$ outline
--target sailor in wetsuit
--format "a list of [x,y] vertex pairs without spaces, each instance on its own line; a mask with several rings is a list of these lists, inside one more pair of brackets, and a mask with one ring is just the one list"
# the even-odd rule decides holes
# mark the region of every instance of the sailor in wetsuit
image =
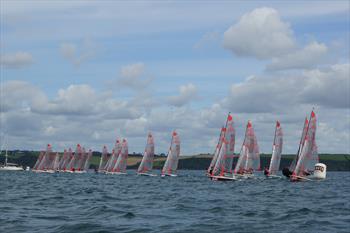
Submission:
[[291,176],[293,172],[290,171],[289,168],[286,167],[282,169],[282,174],[288,178],[290,178],[290,176]]
[[265,167],[264,170],[264,174],[265,176],[269,176],[270,173],[267,167]]

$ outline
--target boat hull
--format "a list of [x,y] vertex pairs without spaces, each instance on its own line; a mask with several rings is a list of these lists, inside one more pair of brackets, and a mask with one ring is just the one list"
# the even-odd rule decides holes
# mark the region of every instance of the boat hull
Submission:
[[3,166],[5,167],[0,167],[0,171],[24,171],[24,169],[20,167],[10,166]]
[[114,175],[127,175],[127,173],[121,172],[105,172],[105,174]]
[[167,177],[165,176],[173,177],[177,177],[177,174],[162,174],[161,177]]
[[235,181],[238,179],[235,177],[219,176],[212,176],[210,177],[212,180],[219,181]]
[[148,173],[137,173],[137,175],[142,176],[153,176],[151,177],[158,176],[156,174]]

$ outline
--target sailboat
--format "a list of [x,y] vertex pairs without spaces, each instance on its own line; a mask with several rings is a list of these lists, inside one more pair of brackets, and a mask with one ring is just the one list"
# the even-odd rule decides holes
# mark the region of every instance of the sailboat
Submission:
[[151,133],[149,133],[147,138],[147,142],[143,157],[141,162],[138,168],[137,173],[138,175],[149,176],[156,176],[156,175],[151,173],[153,167],[154,155],[154,139]]
[[[217,147],[216,153],[218,154],[215,159],[215,164],[212,170],[209,166],[209,174],[211,179],[216,180],[233,180],[237,179],[233,176],[232,171],[233,160],[234,156],[235,136],[234,124],[233,119],[229,112],[226,123],[226,127],[221,130],[222,131],[221,135],[221,139],[219,139],[219,147]],[[215,153],[214,156],[215,157]]]
[[70,172],[72,169],[73,162],[71,161],[74,159],[74,155],[72,150],[73,149],[69,148],[67,154],[66,160],[64,164],[63,164],[61,169],[59,170],[62,172]]
[[117,151],[114,153],[120,153],[119,155],[114,167],[111,172],[105,172],[108,174],[115,174],[119,175],[123,174],[127,174],[126,172],[128,153],[128,143],[126,139],[123,139],[121,144],[121,148],[120,151],[121,152]]
[[18,164],[12,163],[8,163],[8,153],[6,149],[5,154],[5,161],[4,165],[1,165],[0,167],[0,171],[22,171],[24,170],[23,167],[16,165]]
[[279,176],[277,176],[277,172],[279,171],[281,156],[282,152],[283,140],[283,135],[282,128],[279,121],[277,121],[276,124],[274,138],[272,150],[272,154],[269,167],[268,170],[265,170],[264,173],[267,177],[274,178],[282,178]]
[[[20,166],[14,163],[8,163],[8,151],[6,148],[5,153],[5,160],[3,165],[0,165],[0,171],[22,171],[24,170],[23,167]],[[5,143],[1,146],[4,146],[6,143],[6,135],[4,139]],[[3,148],[3,147],[2,147],[0,151],[1,152]]]
[[256,170],[260,170],[260,159],[259,150],[255,133],[251,122],[249,121],[248,121],[245,134],[244,142],[243,142],[238,161],[237,162],[234,172],[235,176],[241,178],[249,178],[253,176],[253,171]]
[[106,164],[104,169],[106,173],[107,172],[113,172],[113,170],[115,166],[119,156],[121,152],[122,146],[121,142],[117,138],[114,149],[113,148],[112,153]]
[[179,136],[176,131],[173,131],[172,135],[171,144],[168,152],[166,161],[163,167],[161,174],[162,177],[168,176],[172,176],[173,177],[177,176],[176,172],[177,170],[179,157],[180,155],[180,140]]
[[213,157],[209,166],[207,170],[207,176],[209,176],[210,177],[212,173],[214,167],[218,158],[220,150],[222,144],[222,140],[225,138],[223,136],[226,129],[225,127],[222,127],[220,133],[217,145],[216,145]]
[[52,146],[49,144],[48,144],[45,152],[44,152],[42,156],[40,155],[39,155],[37,163],[32,170],[33,172],[40,173],[53,173],[57,170],[54,170],[55,162],[58,155],[58,154],[52,151]]
[[301,135],[305,137],[301,139],[302,142],[299,149],[296,164],[294,169],[289,177],[291,181],[301,181],[310,180],[315,169],[315,165],[317,165],[319,161],[318,151],[315,138],[316,134],[316,124],[317,126],[316,114],[312,111],[309,119],[305,133]]
[[104,147],[103,147],[101,156],[98,170],[99,173],[103,173],[105,172],[105,168],[108,161],[108,150],[106,146],[104,144]]

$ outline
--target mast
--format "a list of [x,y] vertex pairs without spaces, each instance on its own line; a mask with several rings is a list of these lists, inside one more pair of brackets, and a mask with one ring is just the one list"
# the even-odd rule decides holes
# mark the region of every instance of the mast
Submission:
[[269,169],[268,170],[270,175],[274,175],[279,169],[281,156],[283,141],[283,134],[281,126],[279,121],[277,121],[276,124],[274,139],[272,148],[272,152]]
[[211,169],[212,170],[215,165],[217,161],[218,156],[219,156],[222,145],[222,138],[225,138],[227,127],[228,121],[229,115],[230,117],[231,112],[229,112],[227,117],[226,120],[225,127],[222,128],[220,132],[219,139],[216,147],[214,151],[214,155],[210,165],[208,169],[207,170],[209,174]]
[[8,152],[6,148],[5,155],[5,167],[7,167],[8,157]]
[[248,122],[246,128],[244,139],[244,140],[241,147],[239,154],[239,158],[237,162],[236,166],[234,170],[234,173],[237,173],[238,166],[241,166],[239,165],[240,161],[240,160],[244,159],[240,157],[244,156],[246,155],[242,155],[243,148],[245,145],[246,138],[247,134],[248,125],[250,121],[248,119]]
[[[309,153],[313,153],[313,147],[316,146],[315,138],[316,128],[316,116],[314,112],[314,109],[312,109],[306,131],[305,136],[304,144],[301,150],[301,154],[293,171],[293,175],[295,176],[295,175],[299,176],[304,174],[299,174],[300,172],[304,172],[305,162],[308,166],[307,162],[310,162],[306,160],[306,159]],[[315,129],[311,129],[315,131],[313,133],[311,130],[312,135],[308,135],[309,133],[310,127],[310,123],[315,124]],[[305,143],[307,143],[307,146],[305,146]],[[312,123],[311,121],[312,119]]]

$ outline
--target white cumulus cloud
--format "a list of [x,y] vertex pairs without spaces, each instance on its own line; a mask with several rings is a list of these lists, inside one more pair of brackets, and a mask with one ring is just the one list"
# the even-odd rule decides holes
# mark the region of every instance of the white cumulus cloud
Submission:
[[184,106],[185,105],[196,98],[197,98],[197,87],[191,83],[189,83],[189,84],[181,86],[180,85],[179,91],[179,95],[175,96],[172,96],[168,98],[168,103],[171,105],[178,107]]
[[20,68],[31,65],[34,61],[32,56],[30,53],[26,52],[17,52],[15,53],[0,55],[0,63],[2,67],[7,68]]
[[304,69],[311,68],[324,62],[328,51],[328,49],[326,45],[315,41],[307,45],[302,49],[298,50],[277,58],[274,58],[271,63],[267,65],[267,70],[275,70],[298,69]]
[[224,39],[223,44],[225,48],[230,50],[235,54],[239,56],[251,56],[260,59],[268,59],[285,54],[292,50],[295,46],[295,41],[292,30],[290,28],[289,24],[283,21],[278,13],[275,9],[263,7],[265,8],[258,8],[250,12],[243,15],[238,22],[230,27],[224,34]]

